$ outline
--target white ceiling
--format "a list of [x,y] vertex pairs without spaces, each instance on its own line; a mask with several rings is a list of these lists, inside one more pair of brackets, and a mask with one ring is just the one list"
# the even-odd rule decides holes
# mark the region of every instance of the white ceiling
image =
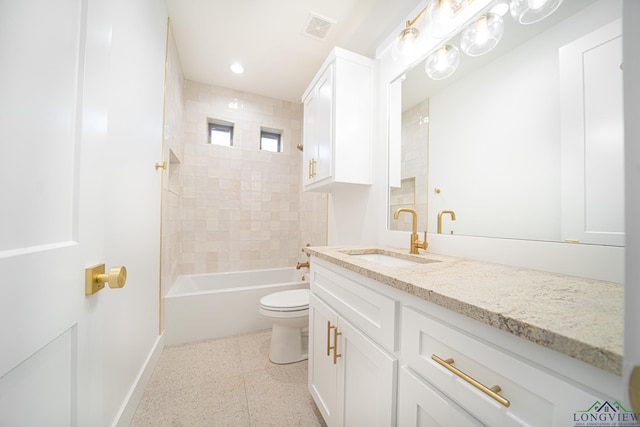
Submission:
[[[171,31],[177,45],[185,79],[299,103],[305,89],[332,48],[338,46],[373,58],[378,47],[407,17],[421,0],[166,0],[171,23]],[[303,34],[311,12],[335,22],[323,41]],[[240,76],[232,73],[227,66],[236,61],[245,65],[246,73]]]

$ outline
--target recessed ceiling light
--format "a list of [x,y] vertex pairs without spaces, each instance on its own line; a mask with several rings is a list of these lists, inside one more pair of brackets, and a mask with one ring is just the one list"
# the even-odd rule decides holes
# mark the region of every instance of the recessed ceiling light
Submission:
[[232,72],[236,74],[242,74],[245,72],[245,68],[240,64],[238,63],[234,63],[229,66],[229,67]]

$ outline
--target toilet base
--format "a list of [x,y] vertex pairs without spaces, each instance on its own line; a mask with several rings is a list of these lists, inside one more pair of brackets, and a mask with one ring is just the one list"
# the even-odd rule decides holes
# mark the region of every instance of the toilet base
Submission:
[[308,359],[308,328],[292,327],[285,326],[281,324],[274,323],[271,336],[269,357],[270,361],[276,364],[287,364],[302,361]]

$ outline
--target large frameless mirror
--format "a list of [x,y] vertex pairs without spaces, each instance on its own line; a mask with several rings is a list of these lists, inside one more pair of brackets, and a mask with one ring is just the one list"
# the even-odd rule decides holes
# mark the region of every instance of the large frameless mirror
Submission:
[[[502,16],[503,26],[496,45],[486,54],[471,56],[465,53],[469,48],[469,31],[464,30],[442,42],[460,50],[457,68],[446,77],[435,80],[426,74],[434,54],[391,82],[389,89],[389,229],[411,231],[411,216],[393,219],[393,211],[403,207],[418,211],[418,231],[501,238],[623,246],[624,232],[624,144],[622,108],[622,69],[621,2],[608,0],[565,0],[548,18],[530,25],[522,25],[507,12]],[[490,21],[477,21],[477,25],[495,25]]]

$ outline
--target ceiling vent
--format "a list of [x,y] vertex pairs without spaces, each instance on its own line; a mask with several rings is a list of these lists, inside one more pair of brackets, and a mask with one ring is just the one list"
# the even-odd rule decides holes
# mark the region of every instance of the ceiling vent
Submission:
[[324,39],[328,33],[335,23],[335,22],[328,19],[320,16],[313,13],[309,13],[309,18],[305,26],[304,34],[312,37],[318,39]]

